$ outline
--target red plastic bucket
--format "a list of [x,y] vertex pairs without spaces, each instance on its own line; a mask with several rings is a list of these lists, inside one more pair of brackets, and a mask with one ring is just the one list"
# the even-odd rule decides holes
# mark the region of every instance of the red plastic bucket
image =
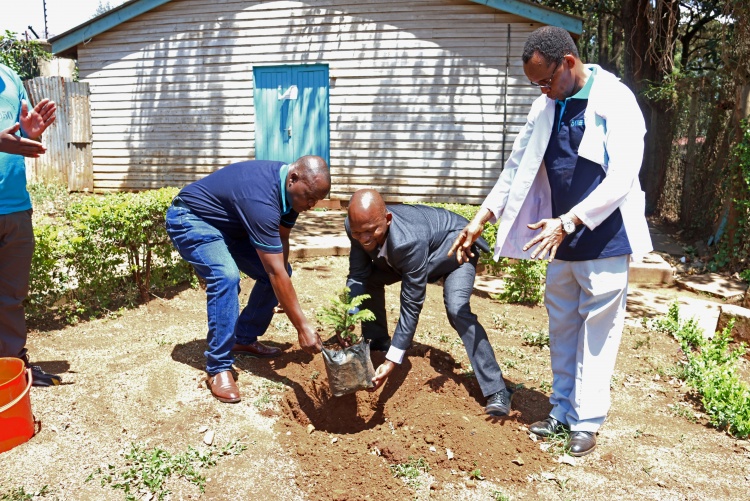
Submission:
[[29,390],[32,384],[32,375],[30,369],[26,369],[23,360],[16,358],[0,358],[0,453],[7,451],[27,441],[34,435],[35,427],[31,407]]

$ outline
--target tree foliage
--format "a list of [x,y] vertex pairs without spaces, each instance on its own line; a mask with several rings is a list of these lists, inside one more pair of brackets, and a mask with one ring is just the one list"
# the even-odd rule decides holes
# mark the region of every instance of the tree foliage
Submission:
[[335,333],[345,338],[353,344],[359,340],[352,330],[358,323],[365,321],[371,321],[375,320],[375,316],[370,310],[359,308],[364,301],[371,297],[366,294],[357,296],[353,298],[350,297],[350,289],[347,286],[336,295],[330,298],[330,305],[323,307],[317,316],[321,323],[332,328]]
[[5,65],[16,71],[22,80],[33,78],[39,76],[39,61],[51,59],[51,55],[40,42],[31,40],[29,41],[19,40],[16,33],[6,30],[4,35],[0,36],[0,63]]

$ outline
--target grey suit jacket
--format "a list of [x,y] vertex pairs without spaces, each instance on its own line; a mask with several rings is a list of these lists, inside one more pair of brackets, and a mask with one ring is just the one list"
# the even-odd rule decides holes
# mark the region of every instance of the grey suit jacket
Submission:
[[[385,243],[387,260],[378,256],[380,248],[368,253],[351,235],[348,217],[345,222],[346,231],[351,243],[349,275],[347,281],[352,297],[365,293],[365,285],[372,273],[392,273],[401,279],[401,300],[399,320],[391,341],[392,346],[405,350],[411,345],[426,294],[426,285],[438,280],[459,267],[455,255],[448,257],[448,252],[458,234],[469,223],[465,218],[447,210],[421,205],[404,205],[387,205],[392,218]],[[489,244],[481,238],[475,242],[474,253],[478,249],[489,253]]]

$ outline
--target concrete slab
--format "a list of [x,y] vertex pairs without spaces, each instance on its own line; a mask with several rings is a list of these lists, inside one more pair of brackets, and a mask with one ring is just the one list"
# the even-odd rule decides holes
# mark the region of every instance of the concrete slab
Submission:
[[718,323],[717,330],[722,330],[727,327],[730,320],[734,319],[735,323],[732,332],[733,338],[737,341],[741,341],[750,342],[750,309],[734,305],[721,305],[721,312]]
[[649,230],[655,252],[660,252],[678,257],[685,255],[683,245],[673,239],[672,237],[665,233],[659,228],[649,223]]
[[708,273],[699,275],[689,275],[678,277],[675,282],[677,286],[693,292],[706,293],[714,297],[720,298],[729,301],[742,301],[748,287],[748,285],[742,281],[714,273]]
[[663,257],[655,253],[649,253],[642,261],[634,262],[630,262],[629,283],[634,284],[662,284],[671,285],[674,280],[674,269]]
[[645,287],[630,287],[628,295],[628,300],[626,308],[627,318],[633,321],[639,321],[644,318],[655,318],[666,314],[671,304],[676,301],[679,305],[681,318],[685,319],[694,318],[706,337],[712,337],[716,331],[722,305],[716,302],[688,297],[679,295],[674,289],[665,289]]
[[491,297],[490,295],[500,294],[504,289],[504,281],[502,278],[490,275],[481,274],[477,274],[475,278],[474,287],[474,292],[486,297]]

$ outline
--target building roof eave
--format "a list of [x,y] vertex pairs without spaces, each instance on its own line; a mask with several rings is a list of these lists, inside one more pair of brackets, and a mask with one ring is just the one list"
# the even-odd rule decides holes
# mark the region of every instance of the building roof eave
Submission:
[[[77,46],[110,29],[169,2],[171,0],[131,0],[61,34],[48,39],[52,46],[52,53],[56,55],[76,54]],[[541,23],[560,27],[575,35],[580,35],[582,31],[583,18],[568,14],[523,0],[470,0],[476,3],[513,14]]]
[[56,55],[68,53],[77,46],[106,31],[137,16],[169,2],[171,0],[131,0],[67,31],[48,39],[52,46],[52,53]]
[[560,27],[577,36],[582,34],[583,26],[583,18],[569,14],[547,7],[521,0],[470,0],[473,2],[481,4],[535,21],[541,23]]

